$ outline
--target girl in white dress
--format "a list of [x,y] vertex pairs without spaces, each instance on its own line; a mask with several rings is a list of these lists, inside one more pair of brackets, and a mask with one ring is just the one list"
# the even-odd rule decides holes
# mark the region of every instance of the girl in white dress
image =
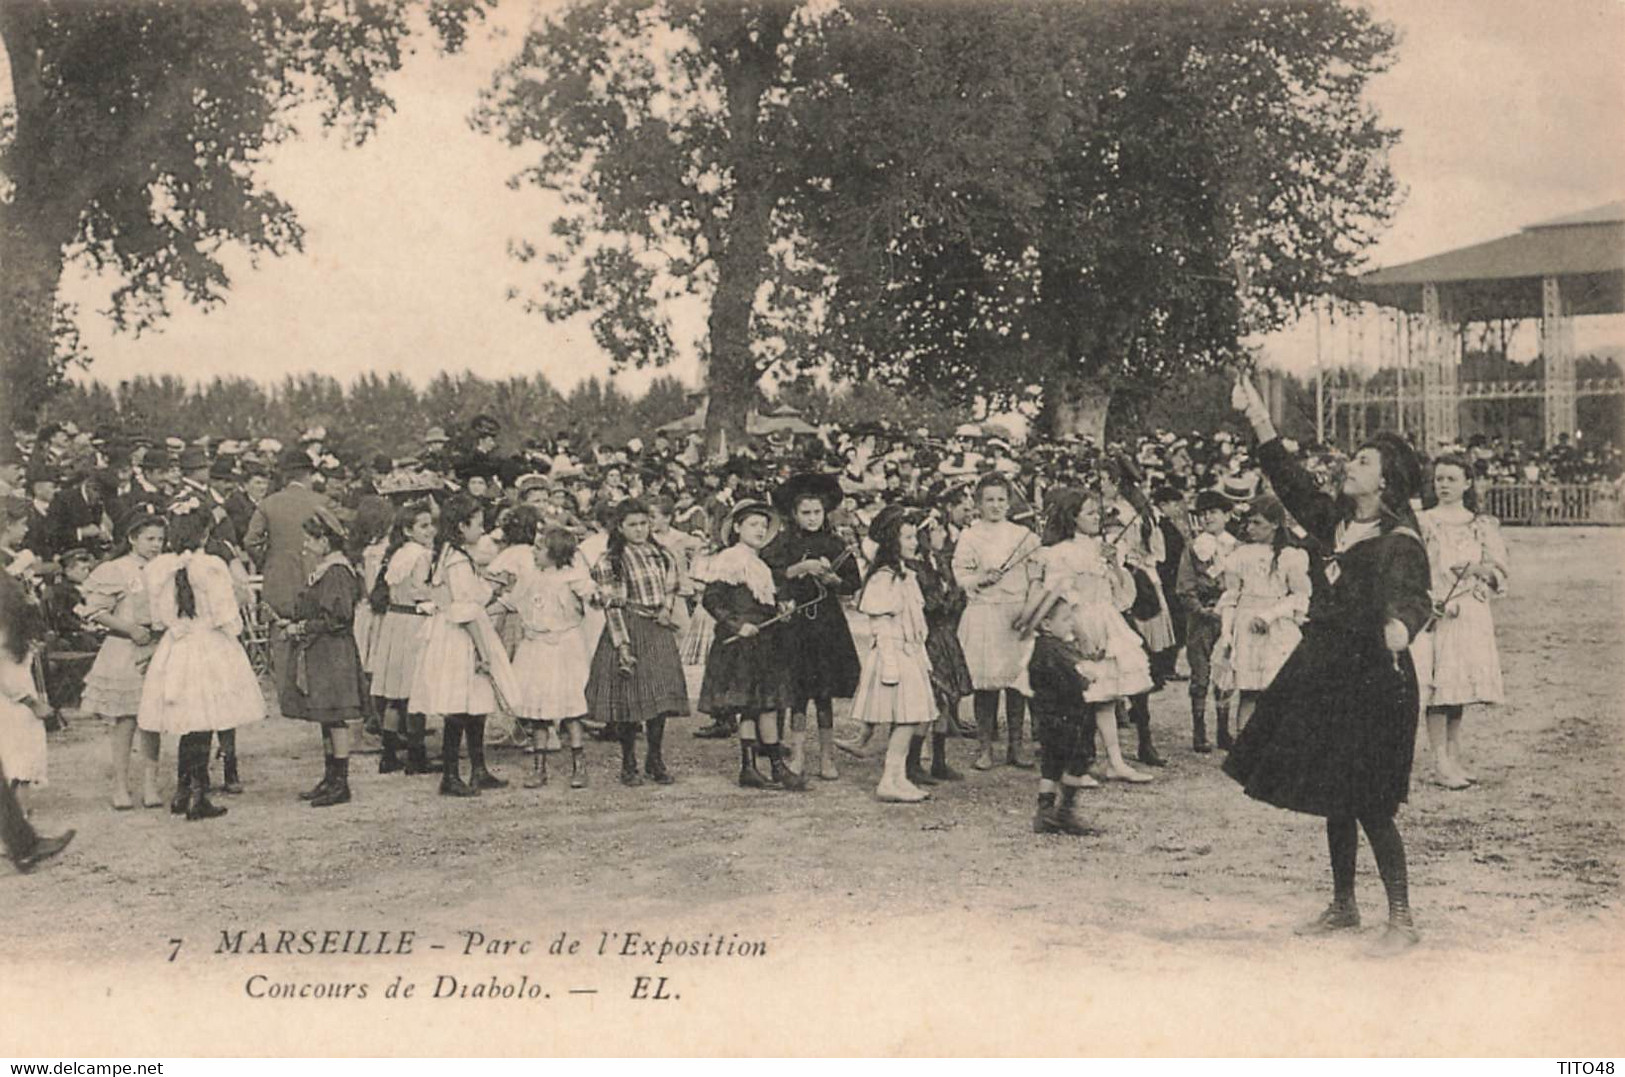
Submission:
[[169,507],[168,542],[171,552],[156,557],[144,570],[144,585],[150,601],[152,622],[163,631],[147,670],[137,716],[139,729],[156,734],[179,734],[177,790],[170,809],[192,821],[223,816],[228,809],[214,805],[208,800],[210,747],[215,731],[236,729],[265,718],[263,693],[240,640],[243,624],[231,573],[226,561],[204,551],[214,521],[195,495]]
[[[486,717],[498,708],[498,692],[504,700],[513,700],[519,694],[507,656],[486,609],[493,596],[493,586],[479,575],[467,550],[484,535],[482,506],[474,497],[461,493],[449,499],[441,511],[428,585],[432,612],[408,700],[408,713],[443,715],[441,795],[460,797],[478,796],[481,790],[505,787],[508,782],[492,774],[486,766],[484,736]],[[460,775],[460,743],[466,736],[471,767],[470,781],[464,784]]]
[[533,570],[521,576],[505,599],[522,626],[522,637],[512,661],[519,690],[514,713],[528,728],[534,753],[534,774],[523,783],[528,788],[538,788],[547,782],[547,756],[562,747],[559,732],[561,724],[571,749],[571,789],[586,787],[583,720],[588,710],[585,694],[591,659],[585,625],[587,605],[596,588],[586,567],[578,560],[575,536],[563,528],[551,528],[540,535],[533,549]]
[[928,799],[929,793],[910,782],[906,775],[910,745],[919,730],[935,719],[935,705],[925,647],[927,631],[923,598],[914,573],[906,566],[918,553],[918,530],[899,506],[889,506],[877,515],[870,527],[870,538],[876,543],[876,553],[857,603],[858,611],[868,616],[871,648],[865,659],[852,707],[853,720],[889,730],[883,773],[875,792],[885,802],[914,803]]
[[1246,541],[1228,554],[1225,564],[1225,590],[1218,603],[1221,619],[1220,646],[1232,671],[1239,696],[1236,713],[1237,732],[1244,728],[1255,707],[1260,693],[1267,688],[1303,638],[1300,626],[1307,617],[1311,591],[1308,556],[1303,549],[1290,545],[1284,507],[1274,495],[1264,494],[1253,499],[1244,522]]
[[[1166,599],[1162,589],[1160,567],[1167,557],[1166,543],[1154,508],[1141,487],[1139,471],[1123,457],[1106,459],[1098,475],[1110,541],[1120,553],[1121,562],[1155,595],[1155,611],[1139,617],[1132,607],[1128,615],[1149,656],[1167,656],[1168,649],[1177,647]],[[1162,686],[1154,672],[1152,689],[1130,696],[1120,707],[1126,711],[1137,732],[1136,760],[1147,766],[1160,767],[1167,765],[1155,748],[1150,722],[1149,692]]]
[[[82,707],[113,722],[110,739],[113,774],[112,806],[117,811],[134,807],[129,787],[130,756],[137,729],[137,719],[147,662],[151,658],[158,636],[151,623],[150,607],[142,576],[147,565],[163,551],[167,521],[154,512],[135,512],[124,525],[124,551],[96,567],[81,589],[88,619],[109,631],[86,678]],[[162,807],[157,778],[160,739],[157,733],[143,732],[139,740],[142,759],[142,807]]]
[[1027,562],[1040,546],[1037,534],[1007,519],[1012,493],[1009,480],[993,472],[977,483],[975,498],[979,519],[961,534],[951,563],[956,580],[969,598],[957,632],[973,682],[973,703],[981,749],[974,766],[981,771],[995,766],[992,747],[997,721],[999,693],[1004,692],[1007,721],[1007,764],[1026,769],[1033,765],[1020,755],[1026,701],[1016,687],[1026,667],[1032,641],[1022,639],[1011,626],[1026,601],[1029,569]]
[[[1115,716],[1117,702],[1148,692],[1153,684],[1149,662],[1141,640],[1123,616],[1135,599],[1135,581],[1121,563],[1118,551],[1103,538],[1103,500],[1084,491],[1059,491],[1051,504],[1050,537],[1054,541],[1035,557],[1034,584],[1030,598],[1018,620],[1018,631],[1040,630],[1077,650],[1076,671],[1085,683],[1081,701],[1091,713],[1093,730],[1085,730],[1091,756],[1093,736],[1098,733],[1107,754],[1107,778],[1135,784],[1152,782],[1152,776],[1132,768],[1123,757]],[[1047,747],[1045,757],[1050,788],[1040,787],[1040,794],[1054,791],[1056,765],[1064,765],[1064,756],[1051,765]],[[1085,788],[1093,783],[1075,766],[1071,784]]]
[[[366,665],[372,695],[383,713],[382,730],[384,749],[379,761],[379,773],[430,774],[425,741],[426,719],[422,713],[409,713],[408,702],[428,627],[430,551],[436,532],[434,508],[427,500],[402,505],[390,530],[389,543],[381,558],[382,570],[369,589],[370,605],[378,619]],[[404,769],[397,754],[403,740],[408,751]]]
[[1503,687],[1490,600],[1506,594],[1509,559],[1497,520],[1477,512],[1476,497],[1470,488],[1468,462],[1459,456],[1445,456],[1434,462],[1434,489],[1439,503],[1417,516],[1432,572],[1431,591],[1436,611],[1428,629],[1418,634],[1411,650],[1417,667],[1426,728],[1438,783],[1454,791],[1466,788],[1476,780],[1461,763],[1459,735],[1465,706],[1502,703]]

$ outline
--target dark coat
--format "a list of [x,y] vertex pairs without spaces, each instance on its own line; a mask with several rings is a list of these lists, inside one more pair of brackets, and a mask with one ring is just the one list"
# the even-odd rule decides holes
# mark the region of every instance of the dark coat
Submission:
[[360,598],[360,584],[354,571],[346,565],[332,565],[296,599],[294,618],[305,625],[305,633],[291,651],[291,660],[279,674],[279,704],[283,716],[323,723],[341,722],[361,716],[363,686],[361,666],[352,628],[355,607]]
[[[861,665],[841,601],[842,597],[855,595],[863,583],[855,556],[845,556],[848,548],[829,530],[809,533],[791,525],[763,549],[761,557],[772,570],[779,594],[803,608],[784,621],[782,648],[791,657],[790,682],[792,696],[791,705],[800,710],[811,699],[849,698],[855,693],[861,673]],[[839,583],[822,585],[826,596],[810,606],[820,595],[820,583],[810,576],[790,580],[784,573],[793,563],[821,556],[836,564]]]
[[959,701],[972,693],[974,686],[958,633],[959,621],[967,603],[967,595],[956,581],[952,571],[953,546],[951,542],[941,550],[922,551],[923,556],[912,564],[922,595],[927,626],[925,649],[930,666],[933,694],[940,714],[957,723]]
[[710,582],[705,589],[701,604],[716,620],[715,640],[708,654],[697,704],[699,712],[715,715],[738,712],[750,716],[788,706],[789,689],[781,623],[765,627],[756,637],[728,642],[746,622],[759,625],[777,615],[776,608],[758,602],[745,584]]
[[[1431,614],[1427,552],[1412,522],[1402,522],[1338,555],[1334,580],[1312,604],[1301,642],[1258,702],[1255,711],[1224,764],[1224,771],[1243,785],[1248,795],[1281,808],[1328,817],[1391,816],[1407,797],[1419,710],[1417,677],[1408,651],[1393,655],[1383,644],[1384,625],[1393,618],[1403,622],[1413,638]],[[1305,529],[1330,550],[1340,515],[1334,499],[1323,493],[1276,440],[1258,447],[1258,458],[1282,502]]]
[[312,566],[305,563],[303,525],[314,513],[317,506],[332,504],[327,498],[302,484],[293,484],[267,496],[255,511],[244,539],[244,544],[264,575],[263,598],[280,616],[291,617],[299,594],[303,589]]

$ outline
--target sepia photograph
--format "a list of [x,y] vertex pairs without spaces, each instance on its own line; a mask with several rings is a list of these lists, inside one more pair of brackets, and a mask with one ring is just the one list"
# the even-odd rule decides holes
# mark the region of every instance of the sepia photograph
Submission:
[[0,922],[0,1053],[17,1073],[105,1058],[144,1067],[175,1059],[646,1058],[1579,1059],[1606,1075],[1625,1052],[1625,100],[1625,4],[1617,0],[81,0],[0,0]]

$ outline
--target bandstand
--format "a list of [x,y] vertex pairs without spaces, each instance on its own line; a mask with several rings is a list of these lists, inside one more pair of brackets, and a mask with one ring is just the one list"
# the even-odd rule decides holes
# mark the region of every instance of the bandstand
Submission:
[[[1325,410],[1353,443],[1363,439],[1369,410],[1375,405],[1392,412],[1401,430],[1420,431],[1426,449],[1460,439],[1460,406],[1468,401],[1543,399],[1543,440],[1547,447],[1576,432],[1576,402],[1581,396],[1625,394],[1625,378],[1575,379],[1574,318],[1625,312],[1625,199],[1525,227],[1516,234],[1364,274],[1350,283],[1342,298],[1383,308],[1378,351],[1393,355],[1394,384],[1379,389],[1345,385],[1325,386]],[[1506,322],[1538,318],[1543,378],[1529,381],[1463,381],[1459,378],[1465,326],[1473,323]]]

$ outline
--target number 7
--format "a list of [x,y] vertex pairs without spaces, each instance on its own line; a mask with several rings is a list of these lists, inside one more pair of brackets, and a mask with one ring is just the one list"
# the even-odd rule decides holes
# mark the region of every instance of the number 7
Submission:
[[179,938],[172,938],[167,941],[173,948],[169,956],[168,961],[173,964],[183,944],[183,939]]

